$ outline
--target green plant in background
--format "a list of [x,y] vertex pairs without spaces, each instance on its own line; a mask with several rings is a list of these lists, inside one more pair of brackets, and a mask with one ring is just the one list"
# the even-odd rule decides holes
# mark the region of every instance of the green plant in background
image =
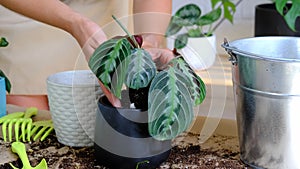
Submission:
[[[157,70],[156,66],[148,52],[142,48],[142,36],[133,36],[115,19],[119,24],[127,33],[129,37],[114,39],[110,39],[100,45],[91,57],[89,61],[89,66],[101,82],[117,97],[121,99],[121,92],[124,82],[129,90],[129,97],[132,90],[137,92],[136,95],[141,95],[140,91],[146,90],[146,99],[136,99],[141,102],[148,102],[148,125],[150,135],[159,140],[165,140],[172,139],[187,129],[190,125],[194,117],[193,106],[199,105],[204,99],[206,94],[205,85],[201,79],[188,65],[182,57],[178,56],[164,66],[164,70]],[[136,108],[145,109],[144,107],[139,107],[135,104]]]
[[[2,70],[0,68],[0,77],[1,77],[5,78],[6,90],[9,94],[11,89],[11,84],[9,80]],[[9,44],[5,38],[1,37],[0,40],[0,47],[5,47],[9,45],[7,44]]]
[[[284,18],[287,24],[291,30],[296,31],[295,26],[296,20],[300,14],[300,1],[298,0],[270,0],[275,3],[276,9]],[[288,10],[287,4],[291,4],[291,8],[289,9]]]
[[180,49],[186,46],[189,37],[198,37],[211,36],[213,33],[224,20],[227,20],[233,23],[233,16],[236,10],[236,6],[242,1],[240,0],[235,4],[229,0],[210,0],[211,6],[211,10],[203,15],[201,8],[195,4],[187,4],[180,8],[176,12],[172,17],[169,24],[166,34],[167,37],[177,34],[180,30],[185,29],[184,33],[182,33],[176,36],[174,47]]

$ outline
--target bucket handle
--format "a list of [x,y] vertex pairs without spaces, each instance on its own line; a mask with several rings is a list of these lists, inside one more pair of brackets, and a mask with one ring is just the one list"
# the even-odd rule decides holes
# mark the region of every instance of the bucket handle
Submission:
[[225,37],[224,39],[224,42],[221,46],[226,49],[225,50],[230,56],[229,61],[233,64],[231,65],[235,65],[236,66],[238,62],[238,60],[236,54],[235,54],[231,51],[236,50],[236,48],[229,46],[229,43],[227,39]]

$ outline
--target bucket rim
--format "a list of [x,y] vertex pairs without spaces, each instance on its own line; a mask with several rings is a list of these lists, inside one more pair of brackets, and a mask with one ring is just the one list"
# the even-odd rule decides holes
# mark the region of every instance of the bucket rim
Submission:
[[248,40],[246,41],[259,40],[263,40],[261,39],[270,40],[288,39],[297,40],[299,43],[299,53],[300,51],[300,37],[286,36],[262,36],[258,37],[255,37],[245,38],[234,40],[230,42],[227,41],[225,37],[224,43],[221,46],[225,49],[228,54],[233,53],[237,55],[242,55],[251,58],[261,60],[277,62],[300,62],[300,58],[275,58],[269,57],[271,56],[257,54],[249,52],[239,49],[233,45],[235,44],[243,40],[243,41]]

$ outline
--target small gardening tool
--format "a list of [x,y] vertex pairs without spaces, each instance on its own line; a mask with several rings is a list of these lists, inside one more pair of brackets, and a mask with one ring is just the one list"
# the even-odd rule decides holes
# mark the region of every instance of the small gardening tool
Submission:
[[23,138],[23,142],[25,142],[25,133],[27,133],[27,141],[30,141],[30,134],[32,126],[32,121],[31,117],[37,114],[38,110],[38,109],[34,107],[31,107],[26,109],[25,113],[23,112],[17,112],[10,114],[7,115],[1,118],[0,119],[0,124],[3,123],[2,126],[2,130],[3,138],[6,143],[7,139],[6,136],[7,128],[8,125],[8,132],[9,142],[13,141],[12,140],[12,131],[13,125],[14,123],[15,135],[16,141],[19,141],[19,130],[21,125],[21,131]]
[[[12,145],[12,152],[17,153],[20,158],[22,162],[23,166],[22,169],[48,169],[48,167],[45,159],[41,159],[43,160],[35,167],[32,167],[30,164],[26,151],[26,147],[25,147],[24,143],[18,142],[13,142]],[[18,169],[18,168],[14,166],[10,163],[10,166],[14,169]]]
[[32,137],[34,134],[33,140],[36,141],[41,136],[40,141],[43,141],[53,130],[54,129],[52,120],[48,120],[46,121],[37,121],[32,123],[32,127],[33,127],[30,133],[30,137]]

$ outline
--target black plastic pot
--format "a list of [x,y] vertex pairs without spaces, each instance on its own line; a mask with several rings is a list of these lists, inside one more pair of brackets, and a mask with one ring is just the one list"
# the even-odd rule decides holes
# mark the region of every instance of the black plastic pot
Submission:
[[[259,36],[300,36],[300,18],[297,18],[296,23],[296,29],[297,31],[295,32],[290,29],[289,28],[285,21],[283,17],[278,13],[274,4],[260,4],[255,7],[255,25],[254,36],[258,37]],[[290,6],[290,4],[288,4],[288,9]]]
[[140,169],[141,168],[145,169],[156,168],[167,159],[170,153],[171,145],[171,140],[165,141],[158,141],[151,137],[148,132],[147,115],[146,111],[143,112],[137,109],[114,108],[110,105],[106,97],[102,96],[99,100],[98,105],[100,111],[97,111],[95,133],[95,150],[96,160],[98,164],[103,165],[112,169],[134,169],[138,164]]

